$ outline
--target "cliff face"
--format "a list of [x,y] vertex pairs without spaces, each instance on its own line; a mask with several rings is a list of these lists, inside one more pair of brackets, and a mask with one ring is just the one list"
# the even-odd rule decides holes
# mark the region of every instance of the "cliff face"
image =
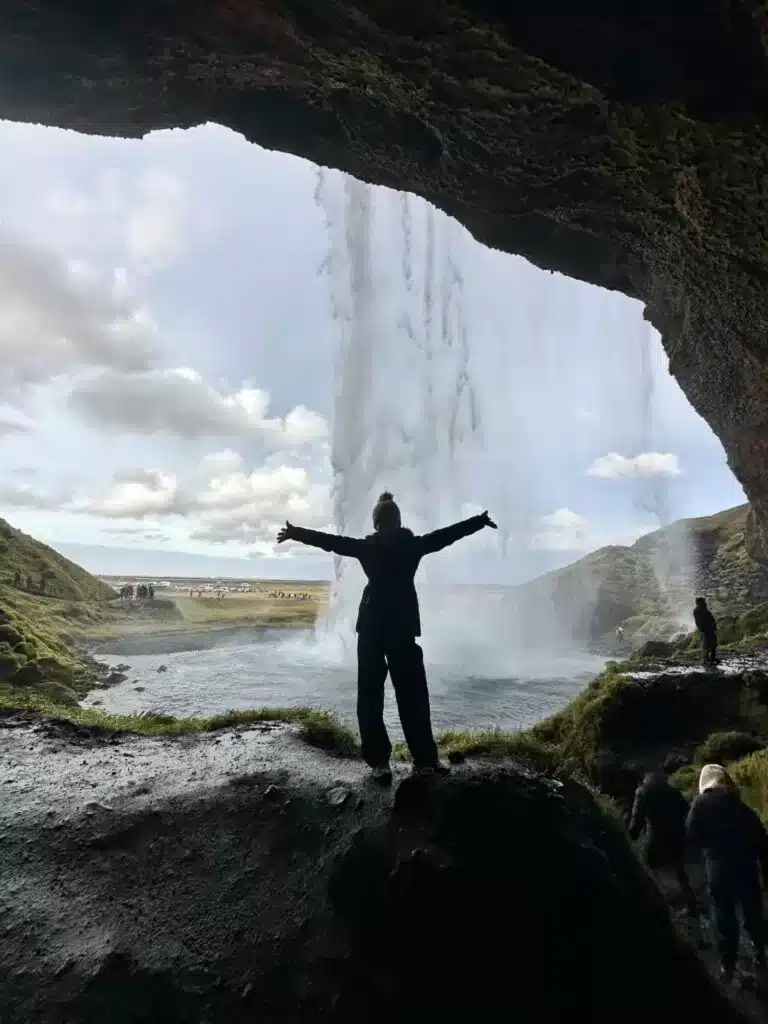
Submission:
[[88,0],[10,0],[0,13],[0,116],[106,134],[139,135],[156,128],[218,121],[269,147],[289,151],[382,184],[417,192],[459,219],[484,243],[525,256],[539,265],[644,299],[648,317],[663,335],[672,370],[694,406],[718,433],[755,509],[753,552],[768,552],[768,206],[766,201],[768,20],[761,0],[702,1],[695,6],[675,0],[624,6],[589,0],[540,0],[506,4],[498,0],[386,0],[212,0],[205,2],[135,0],[132,5],[97,4]]

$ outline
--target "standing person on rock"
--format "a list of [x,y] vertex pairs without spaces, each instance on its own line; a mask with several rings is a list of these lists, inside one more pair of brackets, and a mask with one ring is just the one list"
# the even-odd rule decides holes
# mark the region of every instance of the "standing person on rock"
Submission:
[[739,910],[743,917],[744,927],[753,945],[758,969],[763,970],[766,964],[766,939],[763,909],[763,887],[768,881],[768,834],[758,815],[742,801],[737,785],[721,765],[709,764],[702,768],[699,781],[699,794],[692,804],[687,821],[687,833],[690,847],[704,856],[713,923],[724,981],[732,982],[735,971],[739,942]]
[[717,626],[715,618],[703,597],[697,597],[693,614],[695,624],[702,638],[703,654],[705,664],[713,665],[717,664]]
[[400,719],[415,771],[445,774],[450,770],[440,763],[431,725],[429,698],[422,650],[416,640],[421,634],[419,606],[414,580],[421,559],[487,527],[496,529],[487,512],[420,536],[402,526],[400,510],[391,493],[383,492],[373,510],[374,533],[363,538],[338,536],[294,526],[287,522],[278,535],[278,543],[293,540],[339,555],[357,558],[368,580],[361,598],[356,627],[357,634],[358,688],[357,710],[363,757],[371,768],[375,779],[383,784],[391,783],[390,757],[392,748],[383,719],[384,685],[389,672],[394,687]]
[[668,776],[679,767],[674,758],[668,757],[658,770],[646,774],[636,790],[628,830],[631,838],[636,841],[645,829],[648,837],[645,852],[646,863],[652,871],[669,870],[673,872],[686,902],[687,910],[690,916],[696,917],[698,913],[697,903],[686,868],[686,821],[689,810],[688,802],[681,792],[670,784]]

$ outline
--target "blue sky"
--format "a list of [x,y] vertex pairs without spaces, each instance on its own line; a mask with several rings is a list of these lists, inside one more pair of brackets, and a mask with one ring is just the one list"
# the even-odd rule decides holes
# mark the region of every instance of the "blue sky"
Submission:
[[[315,197],[317,169],[302,160],[262,150],[218,126],[154,134],[141,141],[88,137],[37,126],[0,123],[0,334],[5,370],[0,406],[0,516],[102,571],[124,572],[133,552],[146,571],[179,572],[186,552],[191,573],[210,571],[285,576],[325,576],[331,568],[324,558],[274,547],[275,530],[284,519],[332,528],[331,463],[338,325],[329,314],[329,280],[320,272],[329,240]],[[658,336],[643,322],[640,303],[537,269],[519,258],[487,250],[438,215],[438,249],[450,235],[461,274],[471,377],[482,427],[468,445],[446,514],[488,507],[512,533],[503,559],[498,536],[481,536],[449,556],[456,579],[515,580],[566,562],[601,544],[630,542],[659,522],[647,506],[660,499],[662,519],[708,514],[744,501],[718,441],[670,376]],[[383,369],[393,350],[393,328],[383,320],[404,306],[395,195],[376,189],[376,301],[382,325],[374,343]],[[373,392],[389,417],[418,429],[419,412],[396,378]],[[400,497],[406,519],[422,526],[424,494],[403,487]],[[417,249],[423,242],[426,204],[411,202]],[[340,175],[330,182],[340,196]]]

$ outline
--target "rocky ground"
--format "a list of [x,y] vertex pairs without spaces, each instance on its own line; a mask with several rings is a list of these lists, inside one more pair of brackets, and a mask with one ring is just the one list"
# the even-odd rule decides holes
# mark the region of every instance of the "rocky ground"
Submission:
[[2,1024],[73,1024],[293,1022],[498,1020],[500,1006],[518,1021],[587,1019],[595,1023],[679,1020],[680,1006],[699,1024],[725,1024],[745,1019],[712,985],[700,961],[671,928],[666,907],[632,856],[622,834],[582,787],[545,780],[517,765],[461,764],[449,780],[427,783],[409,778],[401,767],[393,791],[370,786],[359,762],[314,751],[283,725],[164,739],[141,738],[8,714],[0,730],[0,961],[4,975],[0,1006]]

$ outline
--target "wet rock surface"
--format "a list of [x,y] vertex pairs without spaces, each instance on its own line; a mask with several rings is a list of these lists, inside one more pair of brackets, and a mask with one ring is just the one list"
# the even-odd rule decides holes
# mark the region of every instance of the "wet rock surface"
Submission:
[[368,784],[360,762],[333,758],[308,748],[286,727],[268,727],[162,740],[75,730],[69,737],[53,722],[31,725],[0,729],[0,956],[4,977],[0,1000],[2,1024],[97,1024],[275,1021],[482,1021],[499,1019],[499,1006],[523,1023],[572,1019],[574,1009],[591,1022],[679,1020],[679,1006],[702,1024],[723,1024],[740,1019],[710,984],[700,961],[675,938],[666,910],[617,832],[580,786],[551,782],[518,766],[461,765],[445,780],[415,778],[398,768],[393,792]]

